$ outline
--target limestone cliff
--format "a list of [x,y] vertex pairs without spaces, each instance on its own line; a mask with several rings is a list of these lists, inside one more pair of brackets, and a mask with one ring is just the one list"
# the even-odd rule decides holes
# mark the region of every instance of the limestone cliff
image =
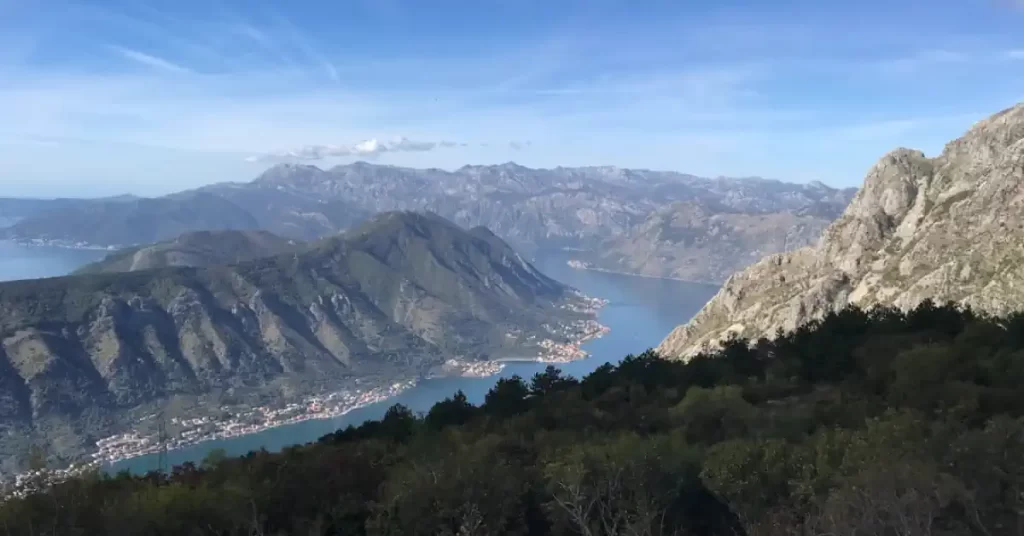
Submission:
[[1024,117],[1024,103],[977,123],[962,137],[946,145],[942,153],[933,159],[916,150],[898,149],[884,156],[868,173],[864,184],[842,216],[826,229],[816,245],[785,254],[772,255],[729,278],[717,295],[687,325],[676,328],[657,348],[664,356],[687,357],[733,333],[750,338],[773,335],[779,327],[786,330],[850,304],[866,307],[878,304],[909,308],[928,298],[941,302],[952,300],[998,314],[1024,305]]

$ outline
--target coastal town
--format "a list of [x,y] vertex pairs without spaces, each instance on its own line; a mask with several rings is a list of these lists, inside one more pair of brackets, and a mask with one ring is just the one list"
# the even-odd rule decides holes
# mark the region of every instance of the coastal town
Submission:
[[[256,433],[272,428],[314,419],[329,419],[339,417],[356,409],[387,400],[415,385],[415,380],[408,380],[365,390],[343,391],[321,396],[314,396],[297,403],[291,403],[279,408],[258,406],[220,420],[208,416],[188,419],[172,418],[168,423],[174,434],[162,439],[157,435],[143,435],[133,431],[101,439],[96,442],[96,450],[88,461],[74,463],[65,468],[55,469],[36,469],[19,474],[0,484],[0,499],[22,496],[75,476],[98,470],[104,466],[135,457],[176,449],[208,441]],[[157,418],[151,414],[147,419]]]
[[469,378],[483,378],[495,375],[501,372],[504,368],[504,364],[498,361],[491,360],[470,362],[451,359],[446,361],[442,368],[444,376],[457,376]]
[[[259,406],[227,413],[221,417],[172,418],[162,427],[167,436],[131,431],[98,440],[90,459],[59,469],[35,469],[6,480],[0,479],[0,499],[22,496],[69,478],[87,473],[124,460],[168,450],[178,449],[203,442],[257,433],[272,428],[314,419],[329,419],[342,416],[356,409],[387,400],[414,386],[417,380],[406,380],[386,385],[314,396],[279,407]],[[526,337],[526,341],[540,350],[533,358],[472,361],[448,360],[442,367],[442,375],[481,378],[496,375],[502,371],[507,361],[531,361],[553,363],[566,363],[585,358],[589,355],[580,345],[609,333],[609,329],[594,318],[586,318],[555,326],[547,324],[540,326],[564,343],[547,337],[538,341],[535,336]],[[589,297],[575,290],[574,299],[560,306],[566,310],[596,317],[597,313],[609,300]],[[517,338],[521,333],[514,331],[507,334]],[[142,420],[159,418],[153,413]]]
[[321,396],[314,396],[297,403],[291,403],[279,408],[260,406],[255,407],[222,420],[205,417],[189,419],[172,418],[169,423],[178,431],[176,436],[167,438],[165,442],[154,436],[144,436],[131,432],[97,441],[97,450],[92,456],[95,461],[104,464],[109,464],[135,457],[158,452],[163,449],[172,450],[202,442],[256,433],[267,429],[314,419],[329,419],[339,417],[356,409],[389,399],[416,384],[413,379],[363,391],[343,391]]

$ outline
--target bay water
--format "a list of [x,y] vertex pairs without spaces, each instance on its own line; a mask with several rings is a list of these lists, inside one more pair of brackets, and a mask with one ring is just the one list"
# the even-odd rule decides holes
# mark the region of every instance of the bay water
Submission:
[[[591,354],[587,359],[556,365],[565,373],[580,378],[607,362],[616,363],[629,354],[638,354],[658,344],[674,327],[689,320],[718,290],[715,286],[671,280],[648,278],[573,269],[565,264],[571,257],[568,252],[544,252],[533,260],[534,265],[544,273],[589,295],[609,300],[609,304],[599,312],[599,321],[612,329],[604,337],[590,341],[582,347]],[[213,449],[222,449],[227,455],[236,456],[264,448],[270,451],[277,451],[291,445],[310,442],[338,429],[383,417],[388,408],[395,404],[402,404],[417,412],[426,412],[435,403],[461,390],[472,404],[481,404],[487,391],[501,378],[518,375],[527,380],[547,367],[546,363],[526,362],[509,362],[499,375],[482,378],[447,377],[424,380],[413,387],[388,400],[360,408],[333,419],[311,420],[273,428],[249,435],[208,441],[168,452],[166,462],[169,467],[190,461],[197,464]],[[118,462],[107,467],[110,472],[127,470],[137,474],[161,468],[159,455],[152,454]]]
[[[715,286],[677,281],[572,269],[566,263],[572,257],[570,252],[555,251],[541,253],[531,261],[542,272],[591,296],[609,300],[609,304],[598,313],[599,321],[612,331],[583,345],[590,356],[583,360],[556,365],[565,373],[580,378],[607,362],[616,363],[629,354],[638,354],[656,345],[675,327],[691,318],[718,290]],[[222,449],[229,455],[241,455],[264,448],[272,452],[291,445],[313,441],[340,428],[382,417],[388,408],[399,403],[417,412],[425,412],[435,403],[461,390],[473,404],[479,404],[499,378],[518,375],[527,380],[545,369],[548,364],[533,362],[511,362],[497,375],[484,378],[447,377],[424,380],[393,398],[357,409],[337,418],[305,421],[273,428],[249,435],[208,441],[168,452],[166,462],[170,467],[187,462],[199,463],[211,450]],[[100,259],[109,252],[20,245],[0,240],[0,281],[65,275],[84,264]],[[127,470],[137,474],[160,468],[159,456],[154,454],[122,461],[105,467],[110,472]]]
[[75,249],[44,246],[27,246],[8,241],[0,241],[0,281],[54,277],[65,275],[85,264],[99,260],[111,252],[104,250]]

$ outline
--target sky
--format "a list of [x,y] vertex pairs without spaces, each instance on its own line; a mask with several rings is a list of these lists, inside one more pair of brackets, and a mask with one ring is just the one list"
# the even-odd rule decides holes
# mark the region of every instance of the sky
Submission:
[[300,162],[325,167],[359,160],[414,167],[454,168],[511,161],[533,167],[599,165],[679,171],[706,176],[759,176],[799,182],[818,180],[834,186],[857,186],[877,158],[897,146],[916,148],[932,155],[979,120],[1024,99],[1024,0],[966,0],[825,2],[818,0],[695,1],[689,0],[247,0],[104,1],[0,0],[0,196],[99,196],[126,193],[158,195],[214,182],[251,180],[276,162]]

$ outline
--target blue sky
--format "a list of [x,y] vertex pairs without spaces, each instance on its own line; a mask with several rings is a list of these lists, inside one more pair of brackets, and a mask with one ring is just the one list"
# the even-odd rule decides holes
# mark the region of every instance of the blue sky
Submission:
[[759,176],[857,186],[869,166],[889,149],[905,145],[933,154],[977,120],[1024,99],[1024,0],[968,0],[827,2],[803,0],[697,2],[684,0],[305,0],[49,1],[0,0],[0,195],[104,195],[123,192],[154,195],[224,180],[249,180],[276,161],[301,161],[326,167],[359,159],[407,166],[452,168],[513,160],[528,166],[611,165],[675,170],[703,175]]

